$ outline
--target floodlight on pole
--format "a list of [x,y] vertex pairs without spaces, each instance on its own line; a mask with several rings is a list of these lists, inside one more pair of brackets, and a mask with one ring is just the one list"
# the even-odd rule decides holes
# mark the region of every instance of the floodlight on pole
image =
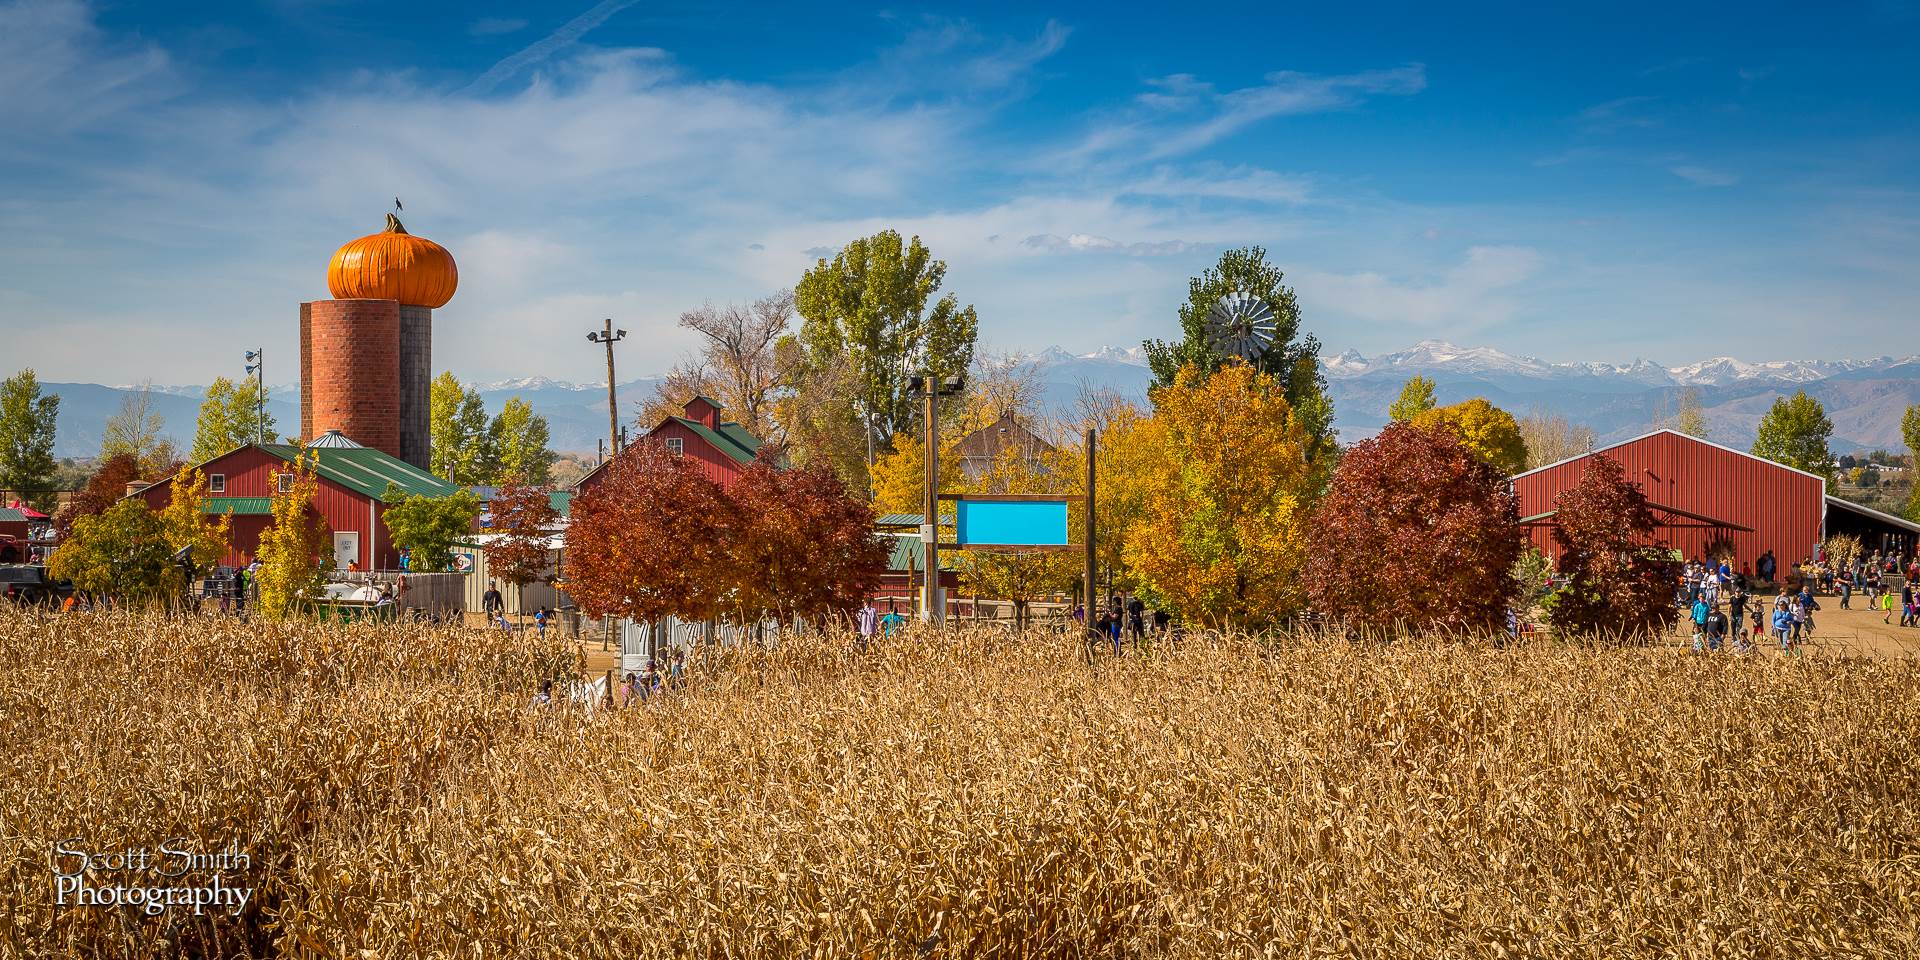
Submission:
[[602,331],[589,332],[586,336],[590,342],[604,344],[606,353],[608,402],[609,406],[609,423],[610,427],[609,444],[613,454],[617,455],[621,446],[621,431],[619,426],[615,382],[615,370],[613,350],[613,344],[622,340],[628,335],[624,329],[616,330],[610,318],[603,320],[604,325]]
[[937,624],[942,623],[944,611],[939,585],[938,546],[939,515],[938,464],[938,398],[958,394],[964,386],[964,377],[958,376],[917,375],[908,378],[908,393],[924,398],[925,457],[923,547],[924,566],[923,585],[923,607],[925,620]]
[[247,374],[256,376],[256,409],[259,443],[264,445],[267,441],[264,412],[264,402],[266,391],[264,384],[264,347],[258,347],[245,353],[245,358],[248,362],[246,369]]

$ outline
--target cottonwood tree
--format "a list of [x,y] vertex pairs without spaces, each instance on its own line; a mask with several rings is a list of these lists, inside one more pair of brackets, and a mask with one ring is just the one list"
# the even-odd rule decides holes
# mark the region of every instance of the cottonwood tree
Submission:
[[172,558],[175,548],[169,540],[166,521],[139,497],[122,500],[102,512],[78,518],[49,560],[48,571],[51,576],[72,581],[76,588],[96,597],[111,597],[123,605],[144,606],[166,603],[178,596],[183,588],[182,571]]
[[1143,515],[1126,536],[1124,558],[1155,601],[1185,621],[1258,627],[1281,621],[1296,612],[1302,601],[1297,579],[1305,554],[1305,523],[1316,483],[1306,457],[1311,435],[1286,398],[1284,383],[1241,363],[1208,373],[1195,364],[1185,367],[1172,385],[1154,390],[1155,414],[1138,429],[1136,442],[1142,447]]
[[799,340],[805,345],[805,363],[815,370],[843,364],[854,373],[855,399],[875,451],[883,449],[895,435],[911,429],[918,417],[906,378],[921,374],[946,377],[964,374],[971,366],[977,333],[977,314],[949,293],[934,301],[946,273],[946,262],[935,259],[917,236],[905,242],[897,231],[887,230],[849,243],[830,261],[822,257],[803,277],[794,290],[795,307],[803,319]]
[[1277,329],[1273,344],[1253,363],[1256,371],[1273,377],[1282,387],[1282,393],[1306,438],[1308,458],[1324,476],[1335,452],[1332,405],[1319,364],[1319,343],[1314,336],[1302,334],[1300,309],[1293,289],[1284,285],[1284,272],[1267,262],[1265,250],[1258,246],[1225,251],[1215,265],[1191,280],[1188,300],[1179,308],[1180,341],[1146,340],[1144,344],[1157,387],[1171,387],[1186,366],[1194,366],[1205,376],[1234,360],[1218,353],[1207,330],[1206,315],[1220,299],[1238,291],[1263,300],[1274,312]]
[[408,494],[390,483],[382,498],[387,505],[382,517],[395,546],[408,550],[411,569],[427,572],[445,571],[451,567],[453,546],[471,534],[482,509],[479,499],[466,489],[444,496]]
[[566,537],[569,594],[591,615],[614,615],[652,623],[670,616],[692,621],[710,619],[723,611],[734,584],[730,539],[743,522],[733,504],[690,458],[674,455],[658,443],[634,443],[608,463],[599,480],[573,498]]
[[1457,404],[1429,409],[1415,416],[1411,422],[1420,428],[1442,430],[1455,436],[1472,452],[1504,475],[1511,475],[1525,469],[1528,459],[1528,451],[1517,422],[1511,415],[1482,398],[1474,398]]
[[1537,409],[1517,421],[1518,428],[1527,451],[1526,469],[1531,469],[1563,461],[1592,451],[1597,443],[1597,435],[1588,427],[1574,425],[1565,417]]
[[1547,600],[1549,620],[1557,630],[1575,634],[1590,634],[1648,640],[1668,628],[1676,617],[1673,602],[1674,564],[1666,550],[1655,542],[1656,521],[1643,490],[1626,479],[1621,464],[1607,456],[1590,457],[1579,483],[1556,497],[1554,536],[1561,549],[1558,567],[1570,582]]
[[1687,387],[1680,392],[1677,399],[1677,407],[1672,417],[1667,420],[1667,425],[1672,429],[1684,434],[1701,439],[1708,438],[1708,425],[1700,391],[1697,387]]
[[534,413],[531,406],[516,396],[508,399],[488,427],[487,462],[484,469],[490,483],[497,485],[525,485],[544,486],[549,480],[550,468],[556,457],[549,448],[550,430],[546,418]]
[[862,387],[857,373],[847,365],[812,366],[804,362],[805,348],[796,337],[783,338],[775,347],[791,371],[791,389],[774,400],[774,415],[780,426],[783,451],[795,465],[823,465],[833,470],[850,490],[871,492],[872,435],[860,399]]
[[784,440],[781,420],[775,415],[778,398],[791,388],[795,368],[801,359],[797,351],[778,350],[779,341],[788,334],[793,314],[794,294],[783,290],[744,305],[730,304],[718,307],[710,303],[681,314],[679,325],[700,335],[701,341],[694,357],[672,369],[643,418],[643,425],[649,428],[668,415],[678,414],[694,395],[705,395],[717,400],[729,415],[757,438],[778,445]]
[[1435,382],[1427,377],[1416,375],[1406,382],[1399,396],[1390,406],[1388,411],[1389,419],[1394,422],[1410,422],[1419,415],[1435,408]]
[[1834,426],[1819,402],[1802,390],[1789,397],[1778,397],[1759,423],[1755,442],[1751,452],[1757,456],[1824,477],[1831,485],[1837,465],[1828,445]]
[[145,477],[158,477],[171,474],[180,464],[178,452],[171,440],[161,435],[165,427],[164,417],[155,406],[150,385],[143,384],[138,389],[124,393],[118,411],[107,420],[104,430],[100,456],[103,461],[124,453],[136,458]]
[[1314,512],[1303,581],[1315,611],[1364,630],[1453,631],[1487,633],[1501,630],[1518,587],[1511,573],[1526,548],[1515,499],[1503,474],[1447,430],[1395,423],[1343,453],[1329,490]]
[[489,483],[494,457],[491,435],[483,401],[477,390],[465,387],[451,372],[444,372],[432,381],[429,392],[429,404],[431,468],[434,474],[460,487]]
[[45,396],[33,370],[25,369],[0,384],[0,489],[15,492],[36,508],[45,509],[53,504],[55,497],[53,487],[57,466],[53,453],[60,396]]
[[[543,488],[527,485],[510,485],[499,489],[489,506],[491,521],[490,531],[495,535],[485,547],[489,574],[515,586],[517,600],[523,600],[521,592],[526,584],[537,580],[546,574],[551,564],[548,543],[551,528],[558,522],[558,513],[553,508],[549,494]],[[524,601],[516,604],[524,615]]]
[[257,380],[247,378],[236,384],[227,377],[217,377],[209,387],[200,409],[194,442],[188,457],[189,462],[203,463],[238,447],[255,442],[272,442],[277,424],[274,417],[264,410],[262,390]]

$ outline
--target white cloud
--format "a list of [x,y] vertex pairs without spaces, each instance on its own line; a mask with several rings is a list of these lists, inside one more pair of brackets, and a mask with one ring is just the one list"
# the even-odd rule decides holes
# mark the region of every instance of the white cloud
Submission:
[[1197,245],[1179,240],[1125,243],[1105,237],[1081,233],[1075,233],[1064,237],[1053,234],[1037,234],[1029,236],[1020,241],[1020,246],[1029,250],[1051,253],[1118,252],[1131,256],[1171,256],[1197,249]]
[[1517,246],[1475,246],[1468,249],[1465,260],[1430,280],[1395,279],[1373,272],[1342,274],[1302,271],[1296,288],[1303,299],[1318,310],[1402,329],[1430,329],[1444,324],[1456,329],[1480,329],[1510,318],[1519,306],[1511,290],[1537,274],[1545,259],[1533,248]]
[[497,63],[470,84],[464,92],[471,94],[490,92],[503,82],[521,72],[544,61],[576,43],[586,34],[622,10],[634,5],[639,0],[604,0],[578,15],[547,36]]
[[94,26],[90,9],[76,0],[18,0],[0,6],[0,129],[5,130],[0,153],[10,153],[36,144],[36,137],[64,135],[94,127],[103,120],[164,99],[177,88],[168,54],[153,45],[113,42]]

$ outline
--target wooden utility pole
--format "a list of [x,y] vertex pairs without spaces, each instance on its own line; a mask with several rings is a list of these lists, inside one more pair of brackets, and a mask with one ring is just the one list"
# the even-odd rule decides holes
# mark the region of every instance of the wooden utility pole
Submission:
[[924,575],[923,608],[926,621],[937,625],[943,620],[939,594],[938,531],[938,457],[938,400],[940,381],[930,376],[926,383],[924,415],[925,440],[924,447],[925,473],[923,543]]
[[610,429],[609,440],[611,455],[617,455],[621,447],[621,432],[619,426],[615,382],[615,367],[613,349],[613,344],[625,338],[626,330],[615,330],[611,319],[607,317],[604,321],[603,331],[591,332],[587,335],[588,341],[604,344],[606,353],[607,385]]

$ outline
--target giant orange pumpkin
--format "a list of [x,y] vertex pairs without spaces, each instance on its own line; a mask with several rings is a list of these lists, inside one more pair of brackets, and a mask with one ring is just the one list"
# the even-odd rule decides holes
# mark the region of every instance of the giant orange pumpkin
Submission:
[[330,260],[327,285],[336,299],[394,299],[403,304],[439,308],[453,298],[459,278],[454,260],[445,248],[430,240],[408,234],[397,217],[389,213],[385,231],[351,241],[339,248]]

